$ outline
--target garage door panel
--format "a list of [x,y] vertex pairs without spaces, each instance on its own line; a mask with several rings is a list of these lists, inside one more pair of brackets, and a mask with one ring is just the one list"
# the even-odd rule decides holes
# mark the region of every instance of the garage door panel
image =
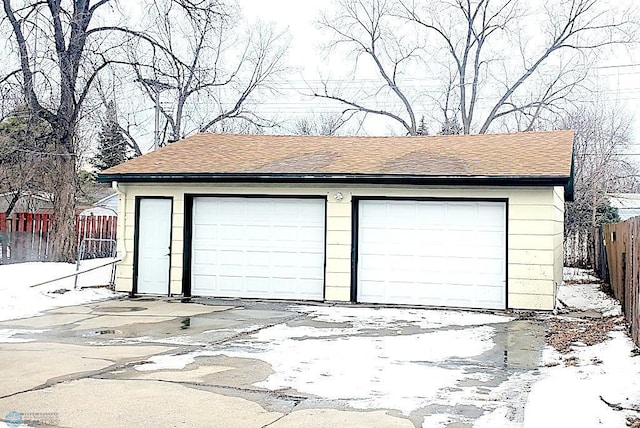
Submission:
[[241,292],[246,284],[243,281],[244,277],[228,276],[224,275],[220,273],[217,273],[217,282],[218,288],[223,294],[220,296],[227,297],[234,297],[236,293]]
[[192,295],[228,297],[322,299],[324,281],[325,201],[318,199],[210,197],[198,197],[193,200]]
[[364,302],[414,304],[503,309],[506,305],[506,248],[506,210],[504,202],[458,201],[396,201],[392,200],[376,201],[358,201],[358,244],[357,299]]
[[446,207],[442,205],[429,204],[429,205],[422,204],[416,206],[416,213],[419,220],[419,224],[425,227],[432,227],[436,225],[442,225],[446,220]]
[[465,225],[469,218],[477,217],[477,210],[478,208],[476,203],[457,203],[454,205],[448,203],[446,213],[446,224],[451,225],[461,226]]
[[493,226],[499,228],[503,228],[504,224],[502,220],[504,211],[504,207],[493,204],[479,204],[478,213],[478,223],[481,225]]
[[204,274],[202,275],[197,275],[192,278],[192,286],[194,289],[205,290],[214,290],[218,288],[218,283],[217,285],[218,278],[214,276],[209,276]]

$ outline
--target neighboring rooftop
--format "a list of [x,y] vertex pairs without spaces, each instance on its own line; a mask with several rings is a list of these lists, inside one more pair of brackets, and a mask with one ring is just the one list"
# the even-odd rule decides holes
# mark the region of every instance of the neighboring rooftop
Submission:
[[559,131],[500,134],[400,137],[345,137],[311,136],[245,135],[202,133],[198,134],[104,171],[99,176],[100,181],[119,180],[124,181],[173,180],[191,178],[251,177],[288,176],[299,175],[301,179],[320,175],[326,178],[339,176],[402,177],[466,177],[503,178],[528,177],[564,179],[565,184],[571,175],[573,131]]
[[632,217],[640,216],[640,194],[636,193],[612,193],[607,195],[611,206],[617,209],[621,220],[626,220]]

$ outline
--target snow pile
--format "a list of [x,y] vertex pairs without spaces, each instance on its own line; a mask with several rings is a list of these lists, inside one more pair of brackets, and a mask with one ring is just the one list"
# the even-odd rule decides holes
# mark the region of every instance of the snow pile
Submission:
[[[74,289],[74,277],[63,279],[36,287],[32,286],[48,280],[59,278],[73,273],[77,270],[75,264],[67,263],[32,262],[0,265],[0,320],[5,320],[29,317],[54,308],[113,298],[115,293],[105,288],[79,288],[86,287],[108,285],[111,273],[111,265],[107,266],[79,275],[78,289]],[[94,259],[81,262],[80,271],[108,263],[111,259]]]
[[549,363],[561,363],[557,366],[543,369],[544,379],[534,385],[525,408],[525,427],[562,426],[590,427],[611,426],[625,426],[626,415],[638,415],[634,412],[616,411],[605,402],[628,409],[640,407],[640,357],[632,356],[633,345],[630,339],[622,332],[612,332],[610,340],[593,346],[576,348],[568,357],[577,357],[577,365],[566,367],[560,354],[548,347],[543,358]]
[[621,307],[619,302],[600,290],[599,280],[584,269],[570,268],[565,268],[564,275],[565,283],[558,288],[558,299],[564,304],[570,308],[577,310],[584,311],[594,310],[602,313],[604,317],[621,315]]

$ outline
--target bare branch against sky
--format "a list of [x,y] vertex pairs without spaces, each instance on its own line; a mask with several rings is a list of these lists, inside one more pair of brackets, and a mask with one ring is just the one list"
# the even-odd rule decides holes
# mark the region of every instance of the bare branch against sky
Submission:
[[[376,92],[331,87],[326,83],[313,93],[316,97],[334,100],[344,105],[347,110],[389,117],[400,124],[409,135],[416,134],[416,112],[428,112],[426,98],[438,105],[441,115],[433,119],[445,124],[455,116],[462,126],[463,133],[484,133],[491,130],[512,129],[528,130],[536,128],[542,118],[551,117],[568,106],[574,96],[587,90],[589,72],[597,56],[606,48],[635,41],[638,24],[636,10],[613,8],[601,0],[551,0],[538,10],[535,3],[518,0],[433,1],[397,0],[337,0],[333,12],[326,13],[318,20],[328,36],[326,47],[332,55],[347,55],[355,71],[366,69],[378,76],[379,84]],[[428,93],[415,89],[407,82],[418,77],[438,82],[438,90]],[[378,107],[381,97],[388,101]],[[395,98],[397,103],[388,103],[389,98]]]

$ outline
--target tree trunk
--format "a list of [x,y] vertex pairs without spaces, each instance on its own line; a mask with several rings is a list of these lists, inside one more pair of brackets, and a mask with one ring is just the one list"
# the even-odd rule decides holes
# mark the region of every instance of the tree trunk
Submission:
[[69,155],[57,156],[56,163],[56,173],[53,179],[53,192],[54,196],[53,207],[54,216],[52,229],[50,239],[52,243],[52,250],[49,257],[51,261],[66,262],[74,262],[76,259],[76,247],[77,243],[76,238],[75,215],[76,181],[77,179],[75,161],[74,157]]
[[7,210],[6,208],[5,214],[7,217],[11,214],[15,206],[22,195],[22,192],[19,190],[15,192],[15,193],[9,204]]

